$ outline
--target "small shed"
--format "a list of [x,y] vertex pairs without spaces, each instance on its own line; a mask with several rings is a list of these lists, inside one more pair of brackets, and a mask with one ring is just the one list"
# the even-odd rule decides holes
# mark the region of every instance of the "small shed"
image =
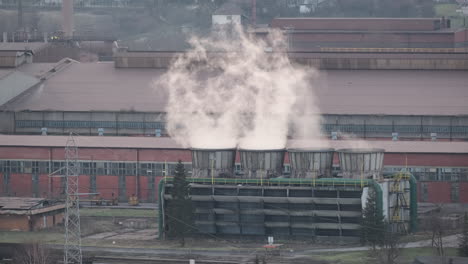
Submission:
[[57,201],[40,198],[14,197],[0,197],[0,230],[5,231],[34,231],[54,226],[63,222],[65,207],[65,203]]

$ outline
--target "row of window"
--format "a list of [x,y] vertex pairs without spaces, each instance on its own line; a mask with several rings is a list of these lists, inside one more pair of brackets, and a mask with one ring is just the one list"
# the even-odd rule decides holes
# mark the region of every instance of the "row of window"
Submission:
[[450,181],[454,182],[461,181],[468,181],[468,168],[445,168],[423,167],[410,167],[406,168],[398,167],[384,167],[383,172],[389,174],[398,172],[403,171],[407,171],[413,174],[414,177],[419,181]]
[[[89,175],[127,175],[131,176],[136,174],[144,176],[156,176],[173,175],[176,163],[146,162],[137,163],[133,162],[84,161],[79,161],[79,168],[80,174]],[[418,181],[449,181],[453,182],[462,181],[468,181],[468,168],[456,168],[414,167],[384,167],[383,174],[391,174],[403,171],[407,171],[412,173]],[[52,161],[54,162],[42,161],[14,160],[0,160],[0,172],[17,173],[61,174],[66,166],[66,161]],[[191,174],[192,167],[191,163],[184,163],[187,174]],[[284,170],[285,175],[290,173],[290,165],[285,163]],[[236,164],[235,169],[236,173],[240,173],[242,169],[240,164]],[[333,166],[333,173],[337,174],[340,170],[339,166]]]
[[[322,127],[323,132],[328,134],[334,131],[353,133],[361,133],[365,132],[372,133],[384,133],[391,134],[392,132],[407,133],[422,133],[457,134],[468,135],[468,126],[455,126],[407,125],[368,125],[342,124],[323,124]],[[144,122],[122,121],[77,121],[29,120],[17,120],[15,125],[19,128],[36,128],[40,127],[55,128],[106,128],[129,129],[165,129],[165,122]]]
[[107,128],[130,129],[165,129],[165,122],[144,122],[122,121],[115,122],[113,121],[59,121],[47,120],[43,121],[39,120],[17,120],[15,125],[19,128],[35,128],[39,127],[56,128]]
[[[450,194],[450,198],[451,202],[460,202],[460,186],[458,182],[453,182],[451,183]],[[428,202],[429,200],[429,194],[428,187],[428,183],[424,182],[421,182],[421,193],[420,198],[422,202]]]

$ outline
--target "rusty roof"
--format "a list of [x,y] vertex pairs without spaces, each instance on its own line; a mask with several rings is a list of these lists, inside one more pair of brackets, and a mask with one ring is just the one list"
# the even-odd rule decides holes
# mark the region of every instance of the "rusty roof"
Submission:
[[[319,78],[311,83],[311,89],[315,90],[320,111],[324,114],[419,115],[468,115],[468,75],[466,71],[395,70],[328,70],[320,72]],[[43,83],[41,87],[16,99],[1,108],[18,111],[24,110],[41,111],[51,110],[66,111],[128,111],[165,112],[168,95],[165,87],[154,87],[154,81],[166,71],[161,69],[137,68],[114,68],[113,63],[76,63],[62,70]]]
[[[376,148],[385,149],[386,152],[397,153],[453,153],[464,154],[468,153],[468,142],[426,141],[383,141],[343,140],[323,140],[320,147],[331,147],[336,149],[357,148]],[[124,137],[102,136],[75,136],[76,144],[82,148],[130,148],[153,149],[187,149],[176,143],[173,139],[165,137]],[[22,147],[65,147],[68,136],[48,136],[26,135],[0,135],[0,147],[11,147],[15,146]],[[293,148],[314,147],[315,145],[307,141],[293,140],[289,140],[286,147]]]
[[0,197],[0,210],[29,210],[34,208],[41,207],[45,200],[46,199],[40,198],[18,197]]

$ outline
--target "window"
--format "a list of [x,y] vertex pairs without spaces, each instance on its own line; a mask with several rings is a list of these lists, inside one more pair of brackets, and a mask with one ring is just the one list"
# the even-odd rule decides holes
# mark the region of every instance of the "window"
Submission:
[[428,200],[428,184],[424,182],[422,183],[421,184],[421,201],[423,202],[427,202]]
[[459,202],[459,183],[457,182],[451,184],[451,201],[454,202]]

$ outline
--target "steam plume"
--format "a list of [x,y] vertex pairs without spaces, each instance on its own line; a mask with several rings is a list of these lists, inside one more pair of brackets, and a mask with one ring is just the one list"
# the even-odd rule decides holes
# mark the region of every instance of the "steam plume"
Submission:
[[[313,93],[310,84],[310,78],[315,75],[312,69],[292,65],[284,51],[287,47],[287,41],[280,31],[270,31],[266,40],[253,39],[243,33],[241,29],[236,29],[205,38],[192,38],[190,42],[192,49],[177,58],[166,73],[156,84],[165,86],[169,91],[169,100],[167,108],[167,131],[177,142],[187,147],[218,148],[230,148],[234,147],[262,149],[285,148],[288,132],[291,126],[310,139],[319,137],[319,120],[316,115],[310,115],[311,112],[319,113],[315,106]],[[297,129],[305,125],[306,129]]]

